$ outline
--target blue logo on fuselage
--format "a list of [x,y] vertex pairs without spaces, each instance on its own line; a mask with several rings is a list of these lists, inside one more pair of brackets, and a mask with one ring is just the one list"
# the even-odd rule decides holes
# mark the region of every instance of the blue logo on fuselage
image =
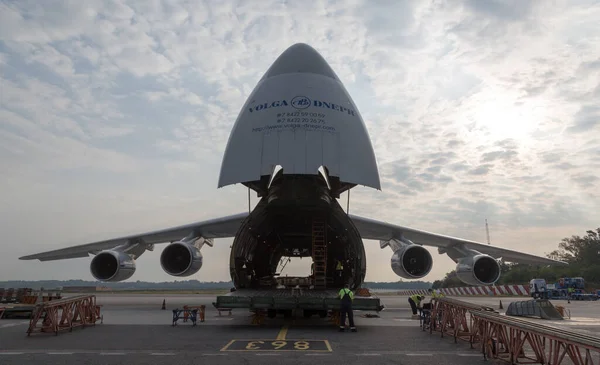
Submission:
[[297,96],[292,99],[291,104],[294,108],[299,109],[303,109],[307,108],[311,105],[311,101],[308,97],[302,96]]

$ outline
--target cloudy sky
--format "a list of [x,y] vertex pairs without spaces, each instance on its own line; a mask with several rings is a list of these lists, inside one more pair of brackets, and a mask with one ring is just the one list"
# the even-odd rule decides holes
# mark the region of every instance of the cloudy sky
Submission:
[[[297,42],[307,42],[323,55],[345,84],[363,116],[375,148],[382,181],[382,191],[358,187],[351,192],[351,213],[445,234],[486,242],[484,219],[489,219],[492,244],[542,255],[553,250],[561,239],[599,226],[600,186],[600,7],[599,1],[359,1],[130,1],[0,1],[0,230],[3,234],[0,279],[91,279],[88,259],[49,262],[17,261],[22,255],[241,212],[247,209],[246,191],[242,186],[216,187],[223,150],[239,109],[263,73],[286,48]],[[224,239],[204,250],[205,265],[194,278],[201,280],[229,280],[228,259],[231,240]],[[366,240],[368,281],[397,281],[390,267],[391,250],[380,250],[378,242]],[[174,280],[159,268],[160,248],[141,257],[133,280]],[[453,261],[431,249],[436,265],[427,279],[435,280],[454,267]],[[309,268],[307,259],[290,266],[289,275]]]

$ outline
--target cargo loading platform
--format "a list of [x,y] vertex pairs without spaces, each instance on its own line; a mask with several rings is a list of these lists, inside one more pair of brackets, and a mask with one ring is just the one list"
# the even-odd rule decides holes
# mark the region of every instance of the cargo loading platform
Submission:
[[[247,308],[251,310],[290,310],[299,309],[313,311],[322,311],[339,310],[340,304],[340,300],[337,296],[339,291],[326,289],[321,290],[309,289],[277,289],[261,290],[241,289],[224,295],[217,296],[216,302],[212,304],[217,308],[224,309],[230,309]],[[374,311],[378,312],[384,309],[379,298],[372,296],[362,296],[354,295],[353,310]]]

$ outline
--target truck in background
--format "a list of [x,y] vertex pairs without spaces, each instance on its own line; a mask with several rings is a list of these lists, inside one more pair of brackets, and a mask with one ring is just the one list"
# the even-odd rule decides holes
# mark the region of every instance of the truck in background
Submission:
[[585,279],[581,277],[570,278],[566,277],[564,278],[560,278],[555,284],[547,284],[545,279],[538,278],[530,280],[530,293],[533,298],[546,299],[567,299],[568,293],[568,288],[573,288],[574,290],[571,295],[571,300],[598,300],[600,293],[585,293]]
[[546,279],[534,278],[536,279],[531,279],[529,285],[529,292],[531,296],[535,299],[549,299],[548,296],[548,291],[547,284],[545,280]]

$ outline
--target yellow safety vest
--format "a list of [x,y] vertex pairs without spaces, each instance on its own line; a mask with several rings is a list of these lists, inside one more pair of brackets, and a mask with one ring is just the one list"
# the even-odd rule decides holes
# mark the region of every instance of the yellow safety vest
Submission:
[[344,297],[345,294],[347,294],[349,295],[351,300],[355,299],[354,298],[354,295],[352,291],[349,289],[344,288],[339,291],[338,295],[340,299]]
[[418,307],[420,303],[420,295],[416,294],[409,297],[409,298],[413,300]]
[[341,261],[338,261],[337,265],[336,270],[343,270],[343,265]]
[[433,291],[432,294],[432,298],[434,298],[435,299],[444,297],[444,295],[441,291],[439,294],[435,291]]

